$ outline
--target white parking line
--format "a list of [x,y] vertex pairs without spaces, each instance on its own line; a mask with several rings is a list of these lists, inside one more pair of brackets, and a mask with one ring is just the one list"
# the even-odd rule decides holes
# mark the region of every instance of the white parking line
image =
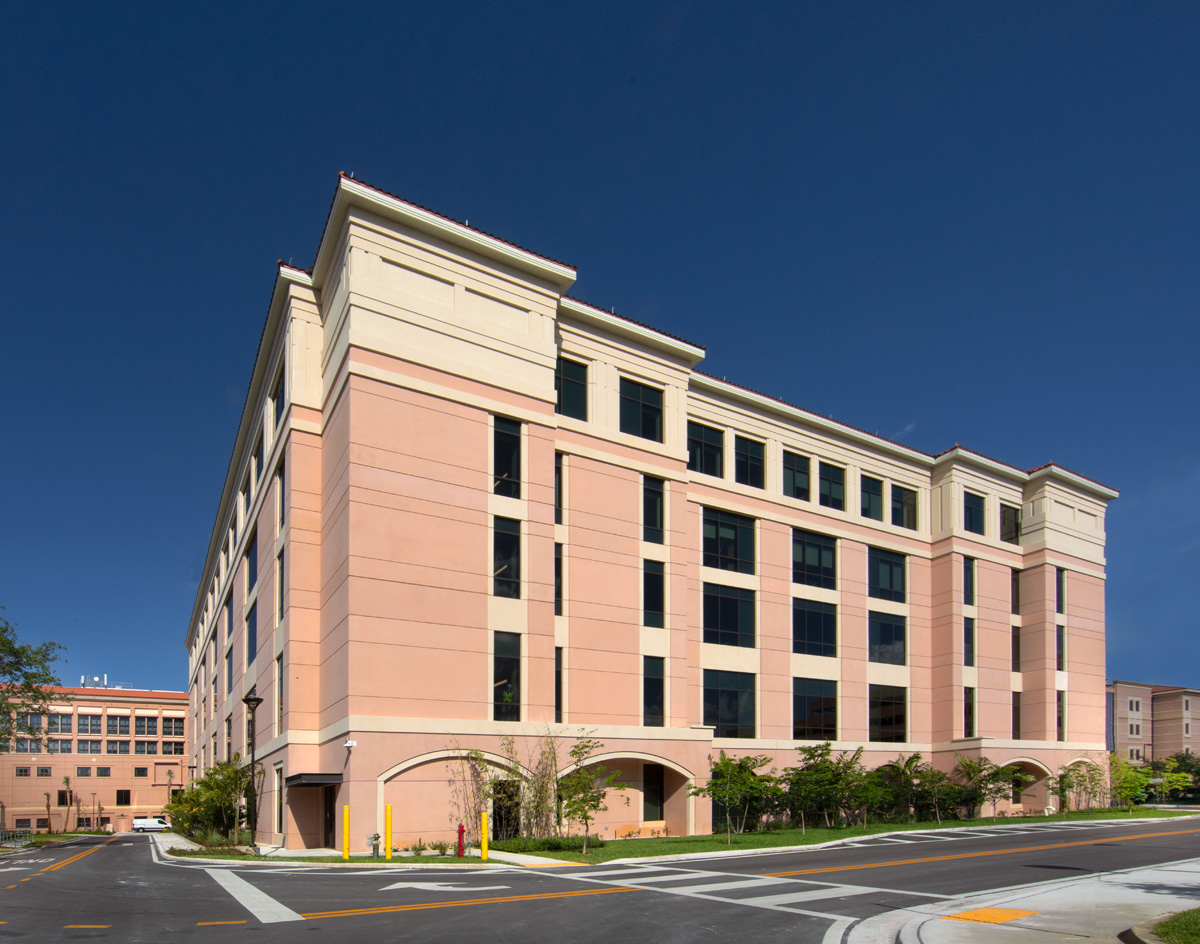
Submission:
[[276,923],[290,921],[303,921],[302,916],[288,908],[230,870],[204,869],[218,884],[262,923]]

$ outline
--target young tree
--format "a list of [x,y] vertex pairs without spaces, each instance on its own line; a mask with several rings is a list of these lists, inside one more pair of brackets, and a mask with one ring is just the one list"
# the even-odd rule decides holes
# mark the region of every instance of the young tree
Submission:
[[754,772],[771,761],[767,755],[750,755],[736,759],[728,757],[722,749],[719,759],[714,763],[710,757],[710,780],[702,787],[693,786],[689,792],[694,796],[705,796],[724,809],[727,831],[727,844],[731,845],[733,811],[741,811],[739,833],[743,832],[750,809],[756,802],[761,803],[767,784]]
[[[15,736],[27,735],[41,738],[41,727],[33,728],[28,724],[27,715],[44,715],[50,705],[51,695],[47,687],[61,683],[51,667],[60,657],[61,646],[54,642],[45,642],[38,645],[23,644],[18,641],[15,626],[0,615],[0,743],[7,743]],[[57,693],[53,698],[57,703],[64,697]]]
[[806,833],[806,814],[810,812],[825,811],[828,826],[829,788],[832,764],[832,748],[829,742],[817,745],[797,746],[802,762],[797,766],[784,769],[780,782],[791,818],[800,818],[802,834]]
[[1131,815],[1134,802],[1142,796],[1148,784],[1150,777],[1147,769],[1133,766],[1117,753],[1112,753],[1109,760],[1110,795],[1113,803],[1127,806]]
[[619,779],[621,775],[619,770],[608,771],[605,765],[589,765],[589,759],[603,748],[603,743],[582,732],[569,752],[575,768],[559,780],[559,793],[562,799],[563,813],[568,820],[580,823],[584,826],[584,842],[582,850],[586,855],[591,823],[597,814],[607,810],[606,797],[609,790],[625,791],[627,785]]
[[[70,780],[70,776],[64,776],[62,782],[67,794],[67,808],[64,816],[63,831],[66,832],[69,828],[69,820],[71,808],[73,801]],[[78,827],[78,815],[76,824]]]
[[950,774],[928,764],[923,766],[919,773],[916,784],[916,802],[921,806],[933,809],[937,822],[941,825],[941,810],[949,806],[949,796],[954,788]]

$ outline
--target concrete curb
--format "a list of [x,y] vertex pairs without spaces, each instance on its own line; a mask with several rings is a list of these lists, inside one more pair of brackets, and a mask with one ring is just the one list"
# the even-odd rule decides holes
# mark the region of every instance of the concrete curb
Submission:
[[1127,944],[1166,944],[1153,930],[1156,925],[1178,912],[1173,912],[1160,915],[1137,924],[1121,935],[1121,939]]

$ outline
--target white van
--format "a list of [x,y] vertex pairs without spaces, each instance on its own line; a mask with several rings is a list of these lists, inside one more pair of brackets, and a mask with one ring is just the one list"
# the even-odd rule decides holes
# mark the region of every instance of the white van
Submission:
[[162,831],[170,829],[170,825],[163,817],[153,817],[139,818],[135,817],[133,821],[133,828],[134,832]]

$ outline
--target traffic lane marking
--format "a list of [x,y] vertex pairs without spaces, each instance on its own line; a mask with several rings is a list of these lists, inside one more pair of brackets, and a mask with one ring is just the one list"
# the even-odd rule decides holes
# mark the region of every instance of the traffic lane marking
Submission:
[[460,907],[473,905],[494,904],[580,897],[638,891],[644,890],[625,886],[562,892],[556,892],[477,899],[469,899],[447,902],[429,902],[371,908],[349,909],[325,912],[306,913],[300,916],[307,920],[327,918],[382,914],[431,909]]
[[1200,828],[1165,832],[1148,833],[1128,836],[1103,838],[1083,841],[1022,847],[1013,849],[992,850],[873,863],[833,866],[812,869],[759,873],[765,877],[784,877],[910,865],[953,860],[1015,854],[1138,840],[1200,833]]
[[206,869],[207,874],[249,912],[262,923],[274,923],[303,920],[301,916],[234,872],[220,869]]
[[398,882],[384,887],[378,890],[383,891],[398,889],[413,889],[448,892],[486,891],[508,889],[513,886],[505,885],[472,886],[466,883],[432,882]]

